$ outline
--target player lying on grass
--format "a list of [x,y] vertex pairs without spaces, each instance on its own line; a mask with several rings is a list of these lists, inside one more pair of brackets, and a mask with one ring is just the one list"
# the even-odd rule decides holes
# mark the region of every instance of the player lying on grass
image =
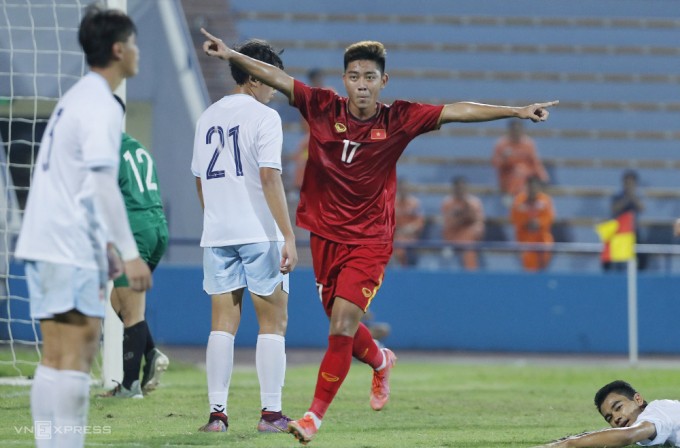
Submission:
[[594,402],[599,412],[612,427],[610,428],[569,437],[541,446],[555,448],[580,447],[624,447],[636,443],[643,446],[665,446],[680,447],[680,401],[674,400],[655,400],[647,403],[641,395],[631,385],[624,381],[616,380],[602,387],[595,395]]

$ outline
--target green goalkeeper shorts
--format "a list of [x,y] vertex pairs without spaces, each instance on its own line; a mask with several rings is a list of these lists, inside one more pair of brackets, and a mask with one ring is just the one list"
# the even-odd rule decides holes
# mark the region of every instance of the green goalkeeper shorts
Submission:
[[[152,272],[160,261],[166,250],[168,245],[168,230],[167,223],[164,221],[155,226],[134,232],[134,236],[140,256],[149,266]],[[126,275],[123,275],[114,281],[114,287],[128,287],[129,285]]]

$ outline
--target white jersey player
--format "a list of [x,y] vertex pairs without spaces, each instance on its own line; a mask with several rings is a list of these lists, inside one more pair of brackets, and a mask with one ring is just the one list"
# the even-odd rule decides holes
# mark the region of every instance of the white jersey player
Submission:
[[631,385],[624,381],[618,380],[610,383],[599,389],[594,398],[595,405],[602,416],[612,428],[605,429],[564,438],[552,443],[536,448],[603,447],[622,447],[637,444],[643,446],[663,446],[680,447],[680,400],[655,400],[648,403]]
[[79,40],[92,71],[71,88],[58,103],[45,131],[35,167],[22,227],[17,245],[16,257],[24,260],[30,296],[31,315],[39,320],[43,338],[42,359],[35,373],[31,393],[31,406],[35,427],[50,430],[50,435],[36,430],[36,445],[83,447],[86,430],[91,365],[99,344],[101,321],[105,313],[104,289],[107,277],[122,273],[120,255],[124,263],[124,270],[134,288],[145,291],[151,284],[150,270],[140,258],[125,215],[125,209],[117,182],[118,155],[121,139],[122,111],[111,93],[125,78],[136,75],[138,64],[135,25],[128,16],[119,11],[90,7],[80,24]]
[[[199,429],[205,432],[225,432],[228,427],[227,401],[233,364],[234,338],[240,322],[243,293],[248,288],[255,307],[260,329],[256,346],[256,366],[260,383],[262,412],[258,427],[259,432],[286,432],[289,419],[282,413],[282,391],[285,369],[285,335],[287,324],[288,276],[297,263],[295,240],[289,217],[281,175],[282,130],[279,114],[267,106],[274,93],[272,88],[249,76],[236,67],[232,67],[232,75],[237,84],[234,94],[224,97],[206,110],[197,123],[191,168],[196,180],[199,199],[203,208],[204,222],[201,244],[204,248],[204,289],[212,298],[212,324],[206,355],[208,391],[210,407],[210,421]],[[279,55],[264,41],[252,40],[241,46],[239,51],[275,66],[283,67]]]

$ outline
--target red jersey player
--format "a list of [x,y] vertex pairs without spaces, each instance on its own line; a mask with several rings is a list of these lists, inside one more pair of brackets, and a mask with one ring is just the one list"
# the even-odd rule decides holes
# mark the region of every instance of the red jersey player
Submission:
[[437,129],[442,124],[452,122],[479,122],[514,117],[542,121],[548,118],[547,107],[555,105],[556,101],[520,107],[510,107],[464,102],[436,106],[400,101],[387,105],[378,102],[379,92],[389,82],[385,69],[385,48],[381,43],[369,41],[355,43],[345,50],[343,81],[349,97],[341,97],[329,89],[312,88],[294,79],[280,69],[245,56],[227,47],[221,40],[202,30],[207,38],[203,46],[205,53],[236,65],[262,82],[282,92],[301,113],[310,125],[309,157],[304,175],[297,214],[297,224],[311,232],[311,246],[314,270],[323,305],[330,319],[328,347],[320,366],[313,402],[303,418],[289,423],[289,431],[304,445],[314,437],[328,408],[348,373],[353,356],[374,368],[370,403],[373,409],[380,411],[389,399],[389,374],[397,359],[389,349],[379,349],[361,319],[382,284],[384,270],[391,256],[395,223],[396,163],[409,142],[420,134]]

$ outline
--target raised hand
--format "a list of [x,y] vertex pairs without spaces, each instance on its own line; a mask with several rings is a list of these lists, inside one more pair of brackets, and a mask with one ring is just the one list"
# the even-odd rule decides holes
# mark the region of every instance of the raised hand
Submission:
[[201,28],[201,32],[206,36],[207,40],[203,44],[203,49],[206,54],[212,57],[216,57],[225,60],[229,60],[230,54],[233,50],[226,45],[222,40],[214,36],[207,31],[203,28]]
[[519,118],[528,119],[532,120],[534,122],[539,122],[547,120],[549,113],[547,108],[559,104],[559,101],[550,101],[552,102],[537,103],[520,108]]

